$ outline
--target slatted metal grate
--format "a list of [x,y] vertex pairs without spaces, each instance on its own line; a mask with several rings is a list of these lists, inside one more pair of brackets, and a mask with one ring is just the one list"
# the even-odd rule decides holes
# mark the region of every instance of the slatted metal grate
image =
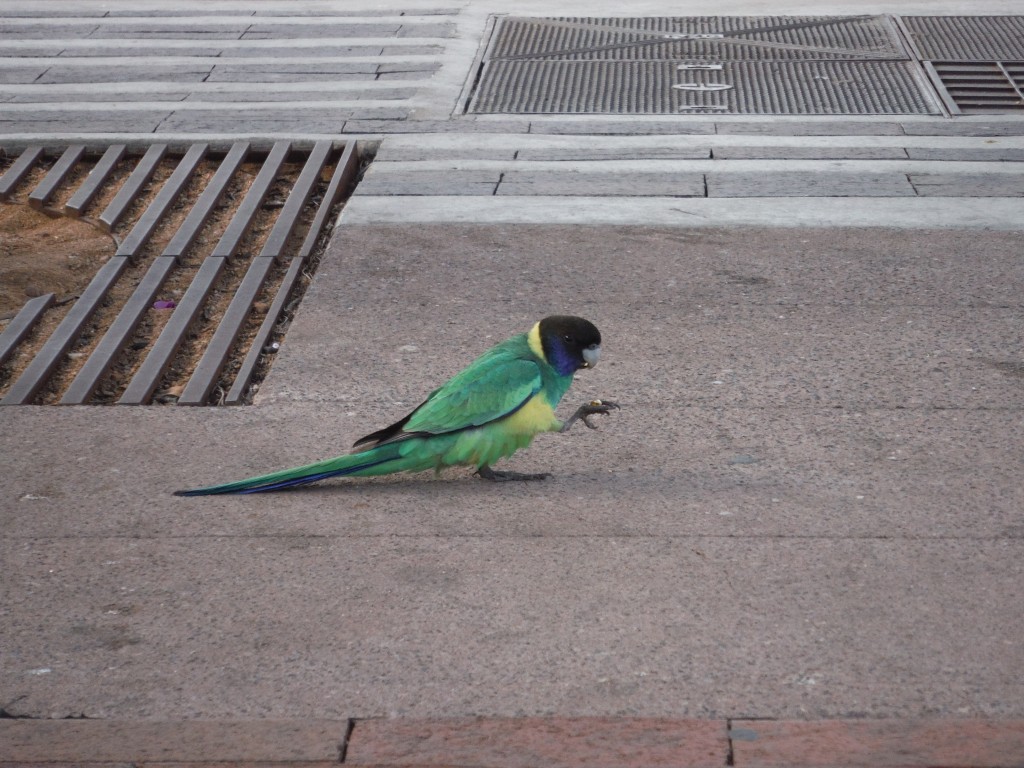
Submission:
[[903,45],[893,20],[886,16],[588,18],[499,18],[467,111],[478,113],[734,114],[850,115],[855,114],[940,114],[939,104],[926,92],[926,79]]
[[1012,62],[993,61],[989,62],[926,62],[929,73],[943,94],[947,107],[952,114],[1024,113],[1024,61]]
[[902,16],[901,20],[910,42],[951,114],[991,114],[1024,112],[1024,16]]
[[61,404],[174,402],[191,405],[246,403],[254,373],[269,360],[264,351],[286,309],[294,309],[300,284],[335,205],[350,191],[360,166],[355,142],[336,147],[325,140],[306,150],[280,141],[267,151],[256,151],[245,141],[219,152],[199,143],[177,152],[162,143],[133,154],[122,144],[91,152],[81,144],[64,148],[47,168],[49,153],[42,147],[28,147],[0,175],[0,198],[10,204],[25,204],[51,215],[80,218],[112,234],[117,246],[74,301],[56,301],[53,293],[30,299],[0,330],[0,404],[57,403]]

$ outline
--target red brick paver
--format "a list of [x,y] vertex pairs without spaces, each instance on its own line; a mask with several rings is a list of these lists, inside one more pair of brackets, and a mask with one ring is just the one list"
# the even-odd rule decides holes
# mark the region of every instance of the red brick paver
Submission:
[[734,765],[738,768],[788,768],[837,766],[881,768],[915,766],[981,768],[1013,768],[1024,765],[1024,721],[1018,720],[893,720],[822,721],[733,721],[731,731]]
[[[367,719],[354,722],[343,764],[389,768],[566,768],[575,766],[629,768],[721,768],[728,764],[743,768],[1024,768],[1024,720],[958,720],[928,719],[787,721],[588,717],[513,718]],[[349,721],[200,721],[0,720],[0,768],[50,768],[87,764],[91,768],[123,768],[127,765],[158,768],[325,768],[338,764]]]
[[347,720],[184,721],[168,722],[152,721],[50,720],[8,719],[0,721],[0,763],[9,768],[9,763],[111,762],[230,762],[234,763],[257,762],[265,763],[282,762],[337,762],[348,726]]
[[645,718],[552,718],[529,717],[525,718],[472,718],[421,720],[369,720],[357,722],[350,739],[344,763],[359,765],[479,766],[489,768],[557,768],[583,765],[589,768],[625,768],[629,766],[674,766],[680,768],[720,768],[726,765],[728,746],[725,721]]

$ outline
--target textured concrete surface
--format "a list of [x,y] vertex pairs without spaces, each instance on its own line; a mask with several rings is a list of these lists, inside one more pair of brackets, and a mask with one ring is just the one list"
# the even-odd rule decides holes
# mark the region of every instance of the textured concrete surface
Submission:
[[[255,407],[234,409],[4,408],[3,669],[0,684],[8,712],[46,716],[177,718],[579,715],[718,717],[1021,716],[1024,629],[1013,586],[1022,579],[1021,267],[1013,234],[873,231],[406,226],[344,229],[335,239]],[[395,418],[486,346],[553,311],[580,312],[603,328],[606,356],[597,370],[582,372],[567,401],[611,397],[625,405],[596,431],[544,436],[509,465],[556,474],[544,484],[492,486],[464,472],[329,483],[289,493],[240,498],[174,499],[175,488],[234,478],[343,452],[356,437]]]

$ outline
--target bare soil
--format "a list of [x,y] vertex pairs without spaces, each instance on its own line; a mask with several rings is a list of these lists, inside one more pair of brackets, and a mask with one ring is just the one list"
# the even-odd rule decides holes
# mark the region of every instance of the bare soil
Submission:
[[25,205],[0,204],[0,320],[12,318],[28,299],[53,292],[59,301],[78,294],[88,283],[101,265],[115,253],[116,243],[110,235],[85,221],[62,217],[55,218]]

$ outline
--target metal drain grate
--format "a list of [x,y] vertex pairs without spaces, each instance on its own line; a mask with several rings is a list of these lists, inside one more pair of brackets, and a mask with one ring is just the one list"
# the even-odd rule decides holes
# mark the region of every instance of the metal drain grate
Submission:
[[1024,61],[1012,62],[926,62],[926,67],[944,98],[947,107],[952,114],[989,114],[1013,112],[1024,112]]
[[[760,114],[825,115],[929,113],[935,109],[921,93],[909,62],[875,61],[871,62],[809,61],[777,62],[725,62],[710,69],[696,69],[660,61],[624,62],[529,61],[515,60],[489,63],[489,76],[479,85],[472,111],[488,113],[586,114],[591,113],[632,114]],[[515,87],[527,81],[532,87]]]
[[1024,61],[1024,16],[900,16],[901,20],[907,31],[910,39],[921,59],[933,61]]
[[922,89],[925,80],[904,48],[892,19],[884,16],[774,17],[542,18],[538,19],[516,17],[499,19],[467,111],[479,113],[727,114],[834,115],[861,114],[939,114],[939,107]]
[[0,199],[34,208],[53,217],[77,217],[113,235],[112,253],[78,295],[59,302],[52,293],[30,299],[0,333],[0,404],[146,403],[155,401],[194,405],[245,403],[254,374],[268,363],[267,346],[283,313],[294,309],[303,278],[333,207],[352,186],[360,164],[355,142],[336,148],[328,141],[300,151],[281,141],[267,151],[254,152],[247,142],[237,142],[224,152],[213,152],[207,144],[194,144],[181,153],[161,144],[135,155],[122,145],[108,147],[102,154],[72,145],[55,157],[38,146],[25,149],[0,178]]
[[908,38],[922,60],[931,79],[951,114],[990,114],[1024,112],[1024,16],[905,16],[900,18],[908,34]]
[[855,16],[749,17],[740,16],[596,18],[537,18],[507,17],[499,20],[489,55],[490,59],[539,58],[558,58],[570,60],[667,60],[706,59],[723,60],[852,59],[909,59],[888,17],[859,15]]

